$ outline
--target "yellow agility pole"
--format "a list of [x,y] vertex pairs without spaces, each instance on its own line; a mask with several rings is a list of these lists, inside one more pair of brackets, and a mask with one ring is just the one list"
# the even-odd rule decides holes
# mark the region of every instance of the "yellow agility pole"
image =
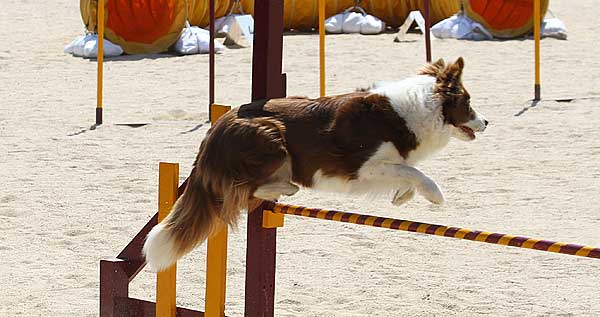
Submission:
[[[179,165],[175,163],[167,163],[161,162],[159,166],[159,172],[158,223],[160,223],[170,212],[176,200],[178,195]],[[157,273],[156,292],[156,316],[167,317],[176,317],[176,264],[174,264],[166,270]]]
[[205,303],[205,317],[224,317],[226,289],[226,274],[227,252],[227,247],[228,229],[226,225],[222,224],[222,229],[215,235],[208,239],[207,248],[206,288]]
[[[228,230],[227,225],[221,224],[222,229],[216,234],[208,239],[207,246],[206,288],[205,303],[205,317],[224,317],[226,289],[226,275],[227,253],[227,244]],[[211,104],[210,119],[212,125],[232,107],[223,105]]]
[[326,95],[325,80],[326,75],[325,72],[325,5],[326,0],[319,0],[318,7],[319,5],[319,49],[320,71],[320,96],[322,97]]
[[541,17],[541,13],[540,0],[534,0],[534,28],[535,50],[535,75],[534,96],[534,100],[537,101],[541,100],[540,67],[540,39]]
[[97,56],[97,96],[96,119],[96,125],[101,125],[103,122],[102,106],[103,104],[102,96],[103,98],[103,50],[104,28],[104,0],[98,0],[98,15],[97,19],[98,37],[97,41],[98,45]]

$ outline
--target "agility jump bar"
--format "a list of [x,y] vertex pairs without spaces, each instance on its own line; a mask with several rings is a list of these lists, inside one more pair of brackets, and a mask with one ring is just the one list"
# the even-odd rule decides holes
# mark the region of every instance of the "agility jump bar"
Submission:
[[290,205],[277,203],[273,208],[272,212],[276,213],[307,217],[376,227],[448,237],[468,240],[537,250],[600,259],[600,248],[530,238],[505,234],[471,230],[469,229],[432,224],[399,219],[380,217],[354,213]]

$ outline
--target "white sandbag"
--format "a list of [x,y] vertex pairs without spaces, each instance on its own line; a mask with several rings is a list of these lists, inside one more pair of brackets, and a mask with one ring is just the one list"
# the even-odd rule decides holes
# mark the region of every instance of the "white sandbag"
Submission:
[[[210,32],[201,28],[195,26],[191,28],[188,23],[187,25],[183,30],[179,38],[173,47],[176,52],[180,54],[186,55],[197,54],[204,54],[209,53]],[[215,53],[221,53],[225,48],[222,44],[215,40]]]
[[325,20],[325,28],[328,33],[350,33],[373,34],[379,34],[385,30],[385,23],[381,20],[371,15],[358,13],[359,12],[342,12],[344,13],[337,14]]
[[555,17],[549,18],[544,20],[541,27],[541,37],[551,37],[559,39],[566,40],[567,38],[567,32],[565,24],[559,19]]
[[[96,34],[86,34],[78,37],[69,44],[64,48],[64,52],[75,56],[89,58],[96,58],[98,49],[97,44],[98,38]],[[108,40],[104,38],[103,55],[105,57],[111,57],[118,56],[123,54],[123,49],[118,45],[114,44]]]
[[363,18],[363,23],[361,24],[360,33],[363,34],[367,35],[372,34],[378,34],[384,31],[385,29],[385,22],[374,16],[370,15],[365,15]]
[[325,28],[326,32],[330,33],[334,33],[337,34],[342,33],[342,29],[343,13],[339,14],[337,14],[326,19],[325,22]]
[[361,25],[362,25],[364,21],[364,17],[361,13],[353,12],[346,12],[343,17],[342,26],[342,32],[345,33],[360,33],[361,29]]
[[430,30],[433,35],[438,38],[452,38],[468,40],[489,40],[493,39],[492,34],[480,24],[461,14],[456,14],[435,24]]

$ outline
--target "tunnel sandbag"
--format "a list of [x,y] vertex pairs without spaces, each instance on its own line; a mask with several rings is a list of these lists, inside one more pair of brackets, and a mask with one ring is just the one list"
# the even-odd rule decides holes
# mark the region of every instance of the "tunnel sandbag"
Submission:
[[[533,28],[534,18],[533,12],[534,0],[464,0],[464,7],[466,15],[475,21],[481,23],[491,33],[496,37],[501,38],[512,38],[522,36],[531,32]],[[549,0],[541,0],[541,16],[542,20],[548,8]]]
[[[122,47],[127,54],[139,54],[164,52],[178,39],[185,24],[186,16],[185,0],[105,0],[105,38]],[[94,33],[97,29],[96,13],[97,9],[97,0],[80,0],[80,7],[82,18],[88,30]]]

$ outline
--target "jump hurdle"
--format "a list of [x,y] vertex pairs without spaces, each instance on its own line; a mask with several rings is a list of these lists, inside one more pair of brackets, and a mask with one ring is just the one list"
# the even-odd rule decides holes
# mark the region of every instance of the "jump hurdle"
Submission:
[[[246,259],[245,316],[274,316],[277,228],[284,227],[284,216],[289,215],[410,232],[544,251],[590,258],[600,259],[600,248],[469,229],[349,212],[307,207],[265,201],[248,215],[248,241]],[[167,215],[175,201],[184,191],[186,182],[177,188],[178,172],[178,164],[161,162],[159,170],[159,211],[124,249],[115,259],[102,260],[100,264],[100,316],[173,316],[196,317],[201,316],[224,317],[227,241],[227,232],[226,228],[209,239],[207,256],[205,313],[176,306],[176,265],[157,274],[156,303],[128,297],[128,285],[142,269],[145,264],[141,251],[144,240],[151,228]]]
[[[263,244],[264,249],[256,248],[251,248],[248,242],[247,261],[251,259],[267,259],[262,267],[251,267],[247,265],[246,272],[246,307],[245,316],[274,316],[275,265],[274,254],[276,247],[276,229],[284,226],[284,215],[289,215],[362,225],[382,228],[440,236],[537,250],[600,259],[600,248],[510,235],[440,225],[347,212],[306,207],[270,202],[264,202],[259,208],[254,210],[248,217],[249,233],[252,227],[258,224],[269,237]],[[260,301],[251,298],[249,302],[249,291],[263,294]],[[259,279],[253,278],[257,276],[261,277]]]

